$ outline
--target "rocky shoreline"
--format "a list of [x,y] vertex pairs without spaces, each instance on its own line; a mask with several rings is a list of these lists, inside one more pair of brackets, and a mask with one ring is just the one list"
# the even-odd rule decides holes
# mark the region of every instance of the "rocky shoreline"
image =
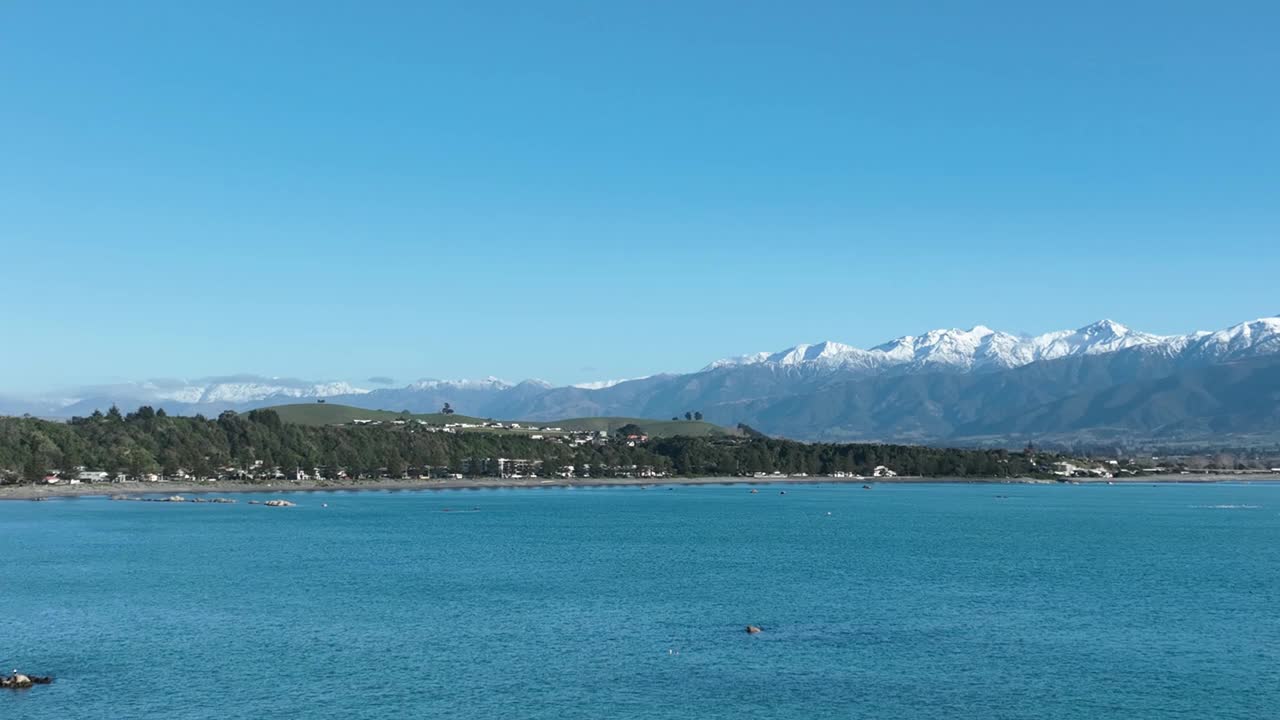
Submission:
[[218,497],[208,498],[201,497],[187,498],[181,495],[175,495],[162,498],[140,496],[120,494],[114,494],[110,496],[110,500],[117,501],[150,502],[177,503],[200,503],[233,504],[239,501],[229,498]]

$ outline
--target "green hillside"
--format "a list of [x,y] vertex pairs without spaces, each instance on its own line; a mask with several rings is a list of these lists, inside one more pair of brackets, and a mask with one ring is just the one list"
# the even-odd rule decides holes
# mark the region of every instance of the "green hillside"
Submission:
[[737,431],[703,421],[677,421],[622,417],[590,417],[547,422],[542,424],[569,430],[607,431],[611,433],[626,424],[634,424],[642,428],[645,433],[652,437],[665,437],[676,436],[701,437],[737,435]]
[[[421,420],[434,425],[442,425],[447,422],[483,424],[484,419],[456,414],[446,415],[437,413],[423,414],[412,414],[383,410],[372,410],[331,403],[304,403],[275,406],[267,409],[275,411],[284,422],[312,426],[346,424],[358,419],[389,421],[399,419]],[[611,433],[628,424],[635,424],[652,437],[669,437],[674,436],[703,437],[737,435],[737,431],[701,421],[665,421],[639,418],[617,417],[591,417],[552,421],[514,421],[524,425],[543,427],[558,427],[565,431],[606,431]],[[530,432],[532,428],[516,431],[504,429],[500,432]],[[476,428],[475,431],[498,431],[493,429]]]
[[268,409],[275,411],[284,422],[305,425],[328,425],[349,423],[357,419],[378,420],[386,421],[406,418],[425,421],[432,424],[442,424],[449,422],[482,423],[483,419],[460,415],[446,415],[437,413],[404,415],[404,413],[384,410],[372,410],[337,404],[323,403],[310,403],[274,406]]

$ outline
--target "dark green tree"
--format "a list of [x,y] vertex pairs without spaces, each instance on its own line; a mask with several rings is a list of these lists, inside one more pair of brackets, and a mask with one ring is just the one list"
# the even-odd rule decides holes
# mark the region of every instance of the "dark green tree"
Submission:
[[386,468],[387,477],[395,479],[401,478],[405,475],[406,469],[406,465],[403,459],[398,452],[393,451],[387,459]]
[[22,478],[24,482],[31,484],[41,481],[48,473],[47,469],[43,466],[38,457],[34,455],[30,455],[23,464],[22,469]]

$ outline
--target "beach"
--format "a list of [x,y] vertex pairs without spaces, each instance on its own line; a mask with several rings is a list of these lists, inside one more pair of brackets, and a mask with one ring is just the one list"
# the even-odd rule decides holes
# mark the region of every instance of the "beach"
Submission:
[[[1238,720],[1271,717],[1280,697],[1274,670],[1280,660],[1280,626],[1263,621],[1280,591],[1276,514],[1280,487],[1272,483],[988,484],[904,482],[871,485],[799,477],[790,485],[725,485],[711,477],[698,486],[322,494],[244,494],[235,506],[66,500],[0,503],[0,542],[20,559],[6,565],[3,661],[26,672],[55,677],[50,686],[0,693],[0,716],[39,720],[128,717],[197,720],[274,717],[368,720],[390,717],[482,717],[645,720],[756,718],[831,720],[864,717],[901,720],[942,715],[956,720],[1209,717]],[[264,510],[246,502],[280,497],[299,504],[296,510]]]
[[[951,484],[1059,484],[1058,480],[1034,478],[924,477],[889,477],[768,476],[762,477],[578,478],[571,479],[505,478],[496,477],[428,480],[383,479],[348,482],[311,481],[286,481],[267,483],[166,481],[152,482],[84,483],[72,485],[25,484],[0,486],[0,500],[27,500],[74,497],[197,494],[217,495],[251,493],[265,494],[307,492],[450,490],[467,489],[581,487],[624,487],[722,485],[851,484],[860,485],[942,483]],[[1259,482],[1280,481],[1280,475],[1251,473],[1215,474],[1165,474],[1128,478],[1073,478],[1070,482],[1081,484],[1108,484]]]

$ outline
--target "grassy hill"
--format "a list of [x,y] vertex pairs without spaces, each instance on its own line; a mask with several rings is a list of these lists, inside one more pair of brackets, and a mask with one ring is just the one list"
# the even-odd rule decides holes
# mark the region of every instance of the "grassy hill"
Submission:
[[[371,410],[332,403],[301,403],[271,407],[284,422],[305,425],[322,425],[345,424],[360,419],[388,421],[407,418],[441,425],[447,422],[482,423],[486,420],[457,414],[447,415],[437,413],[405,415],[399,412],[383,410]],[[615,417],[591,417],[555,421],[517,422],[538,427],[557,427],[567,431],[579,430],[612,432],[627,424],[635,424],[652,437],[683,436],[699,437],[737,435],[738,431],[701,421],[667,421],[638,418]],[[505,430],[501,432],[522,432]]]
[[570,430],[583,430],[598,431],[603,430],[611,433],[626,424],[634,424],[642,428],[644,432],[652,437],[683,436],[699,437],[737,435],[737,430],[723,427],[704,421],[678,421],[623,417],[589,417],[548,422],[543,424]]
[[[284,422],[306,425],[325,425],[349,423],[356,419],[379,420],[387,421],[407,418],[403,413],[384,410],[372,410],[337,404],[314,403],[275,406],[267,409],[274,410]],[[449,415],[432,413],[428,414],[410,414],[409,418],[435,424],[442,424],[449,422],[482,423],[483,419],[455,414]]]

